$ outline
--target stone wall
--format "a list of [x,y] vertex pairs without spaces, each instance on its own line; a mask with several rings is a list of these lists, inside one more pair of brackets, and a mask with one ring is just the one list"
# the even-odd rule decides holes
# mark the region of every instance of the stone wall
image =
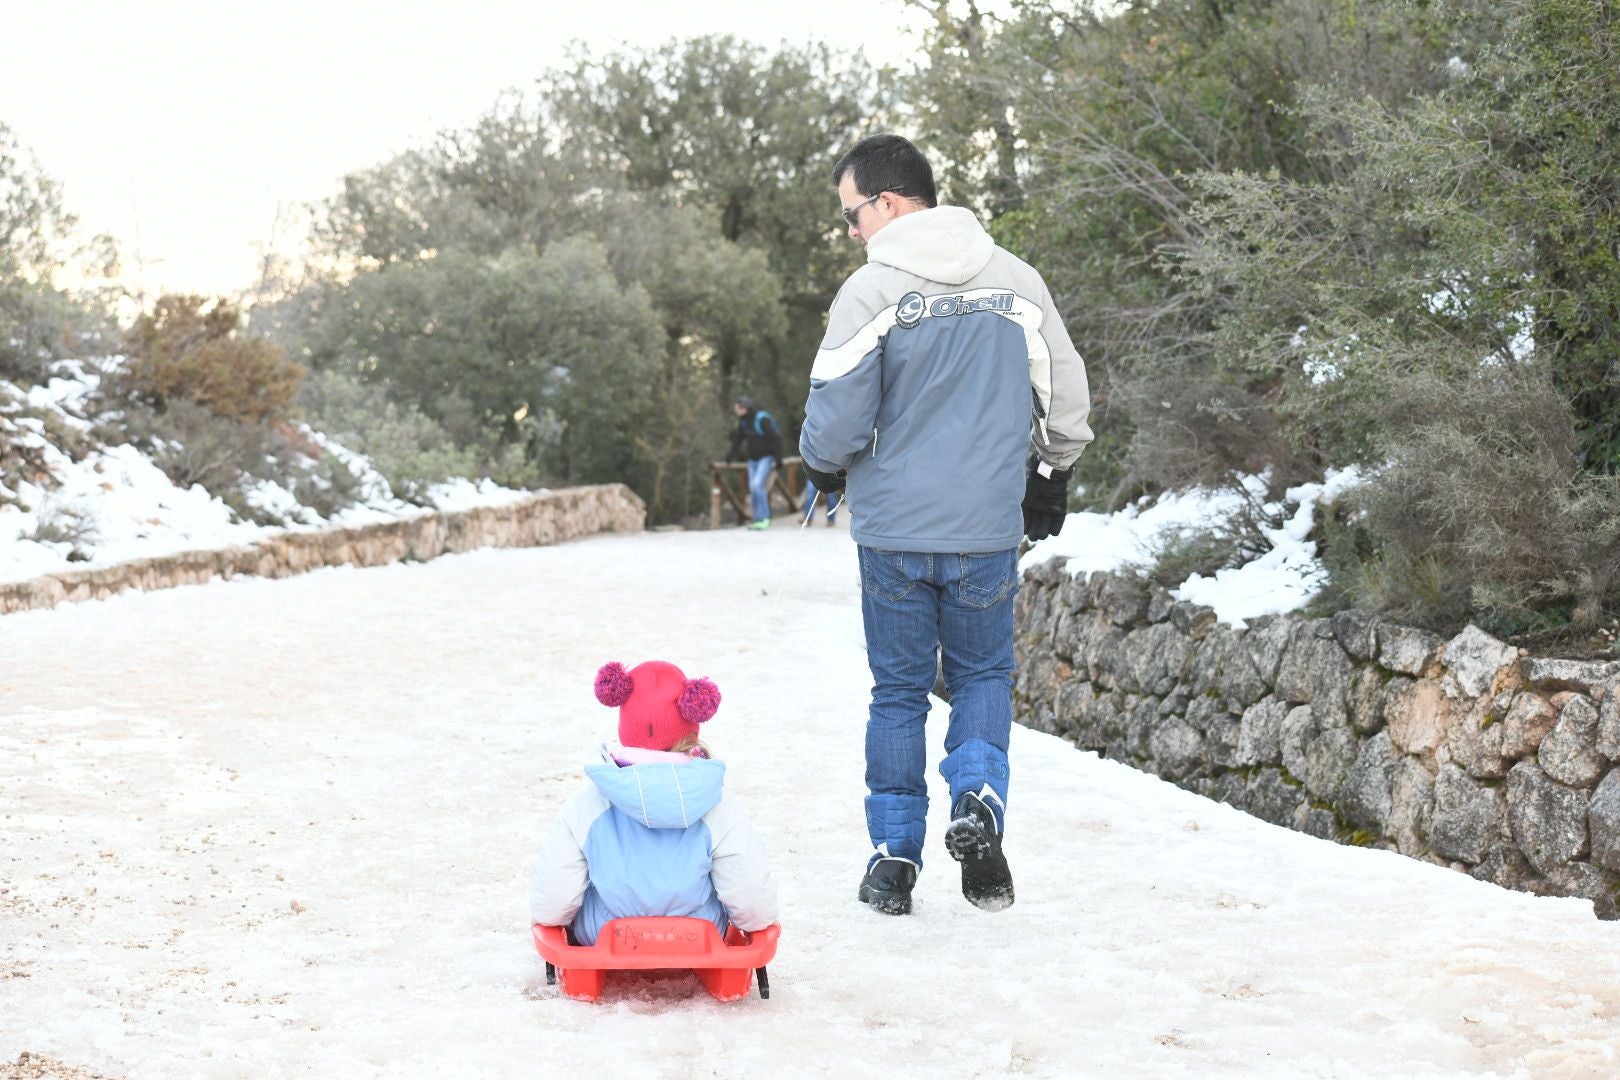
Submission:
[[243,547],[188,552],[143,559],[101,568],[67,571],[12,584],[0,584],[0,614],[104,597],[129,589],[159,589],[242,575],[283,577],[329,566],[375,566],[405,560],[427,560],[444,554],[481,548],[542,546],[605,532],[632,532],[644,529],[646,504],[626,486],[614,484],[542,492],[506,505],[441,512],[351,528],[277,534]]
[[1240,631],[1217,622],[1214,613],[1129,576],[1101,573],[1071,577],[1057,562],[1026,571],[1018,601],[1018,720],[1280,825],[1343,843],[1391,849],[1513,889],[1590,898],[1600,917],[1615,918],[1620,885],[1620,664],[1530,657],[1471,626],[1450,640],[1350,611],[1325,619],[1269,616]]

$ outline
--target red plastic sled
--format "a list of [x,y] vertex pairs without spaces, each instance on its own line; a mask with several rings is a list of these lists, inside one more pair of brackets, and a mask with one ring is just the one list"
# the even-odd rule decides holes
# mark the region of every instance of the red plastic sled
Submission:
[[537,950],[546,963],[547,984],[560,983],[562,992],[571,999],[599,1001],[606,973],[617,970],[693,970],[713,998],[727,1003],[747,996],[753,977],[757,971],[761,999],[770,997],[766,965],[773,957],[781,928],[776,924],[751,933],[730,926],[723,940],[715,924],[700,918],[651,916],[609,920],[603,927],[594,946],[569,945],[565,927],[533,925],[533,937]]

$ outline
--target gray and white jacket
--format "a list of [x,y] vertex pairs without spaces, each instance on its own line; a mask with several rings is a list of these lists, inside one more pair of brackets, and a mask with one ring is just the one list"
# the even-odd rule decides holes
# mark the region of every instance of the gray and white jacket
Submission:
[[1038,272],[996,244],[966,208],[941,206],[897,217],[869,239],[867,264],[848,278],[831,307],[827,332],[815,359],[799,446],[802,459],[821,472],[846,469],[852,536],[861,545],[887,550],[980,553],[1015,548],[1023,533],[1021,508],[1030,448],[1052,467],[1069,468],[1091,440],[1087,375]]

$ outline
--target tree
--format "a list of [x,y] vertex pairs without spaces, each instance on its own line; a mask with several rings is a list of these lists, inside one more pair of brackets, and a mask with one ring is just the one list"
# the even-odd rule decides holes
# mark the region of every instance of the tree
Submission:
[[76,219],[63,208],[58,184],[42,172],[36,159],[4,124],[0,124],[0,375],[29,382],[43,377],[48,362],[64,354],[73,329],[90,321],[90,313],[53,285],[53,276],[64,264],[64,249]]
[[1302,99],[1300,147],[1317,161],[1314,178],[1205,173],[1193,214],[1204,232],[1178,263],[1190,287],[1222,308],[1200,347],[1221,359],[1221,379],[1248,388],[1293,447],[1318,466],[1358,464],[1370,477],[1355,494],[1333,555],[1339,596],[1447,630],[1473,619],[1505,634],[1572,624],[1589,628],[1620,605],[1620,485],[1615,476],[1617,356],[1620,351],[1620,194],[1611,165],[1613,139],[1620,130],[1620,91],[1606,58],[1620,41],[1600,10],[1567,0],[1516,0],[1499,6],[1460,4],[1442,9],[1477,44],[1444,65],[1446,84],[1400,105],[1320,89]]
[[787,329],[776,348],[748,354],[723,343],[716,352],[722,399],[740,382],[795,404],[804,394],[806,373],[824,326],[825,313],[842,281],[859,263],[859,250],[842,238],[830,172],[839,155],[887,115],[886,95],[878,77],[859,60],[818,45],[772,51],[727,37],[706,37],[672,43],[656,50],[580,57],[572,69],[551,75],[542,84],[542,99],[593,175],[610,178],[625,191],[713,214],[723,240],[763,252],[780,285]]
[[[1020,3],[1005,20],[993,22],[973,4],[930,2],[939,19],[930,48],[937,59],[911,94],[930,135],[960,156],[952,175],[981,178],[995,238],[1042,269],[1092,374],[1098,441],[1080,463],[1091,499],[1115,507],[1137,491],[1208,479],[1287,454],[1264,406],[1265,389],[1215,378],[1219,359],[1202,348],[1208,328],[1227,310],[1220,290],[1190,291],[1178,279],[1174,258],[1199,241],[1205,226],[1193,216],[1195,175],[1246,173],[1308,178],[1331,161],[1304,153],[1296,106],[1305,87],[1322,82],[1391,103],[1444,82],[1449,29],[1440,13],[1396,0],[1349,5],[1330,0],[1162,0],[1119,4]],[[995,177],[1005,191],[1009,145],[1023,203],[1016,209],[988,186]],[[955,192],[956,201],[976,201],[973,193]]]
[[413,404],[465,443],[517,442],[520,421],[531,415],[553,415],[559,426],[552,440],[536,449],[549,476],[568,482],[631,481],[639,471],[633,443],[643,423],[663,348],[663,333],[644,288],[621,288],[598,243],[582,238],[559,241],[539,253],[511,250],[490,259],[456,251],[360,274],[328,298],[319,315],[310,356],[315,364],[385,385],[396,399]]

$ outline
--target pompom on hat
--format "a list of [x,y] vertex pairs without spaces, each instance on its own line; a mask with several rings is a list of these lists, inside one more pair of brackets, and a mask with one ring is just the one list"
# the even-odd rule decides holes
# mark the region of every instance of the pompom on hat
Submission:
[[700,725],[713,717],[722,699],[717,686],[707,678],[689,679],[673,664],[657,660],[645,662],[628,671],[618,662],[607,663],[598,671],[594,686],[596,697],[602,704],[620,709],[619,740],[623,746],[665,751],[687,736],[697,736]]

